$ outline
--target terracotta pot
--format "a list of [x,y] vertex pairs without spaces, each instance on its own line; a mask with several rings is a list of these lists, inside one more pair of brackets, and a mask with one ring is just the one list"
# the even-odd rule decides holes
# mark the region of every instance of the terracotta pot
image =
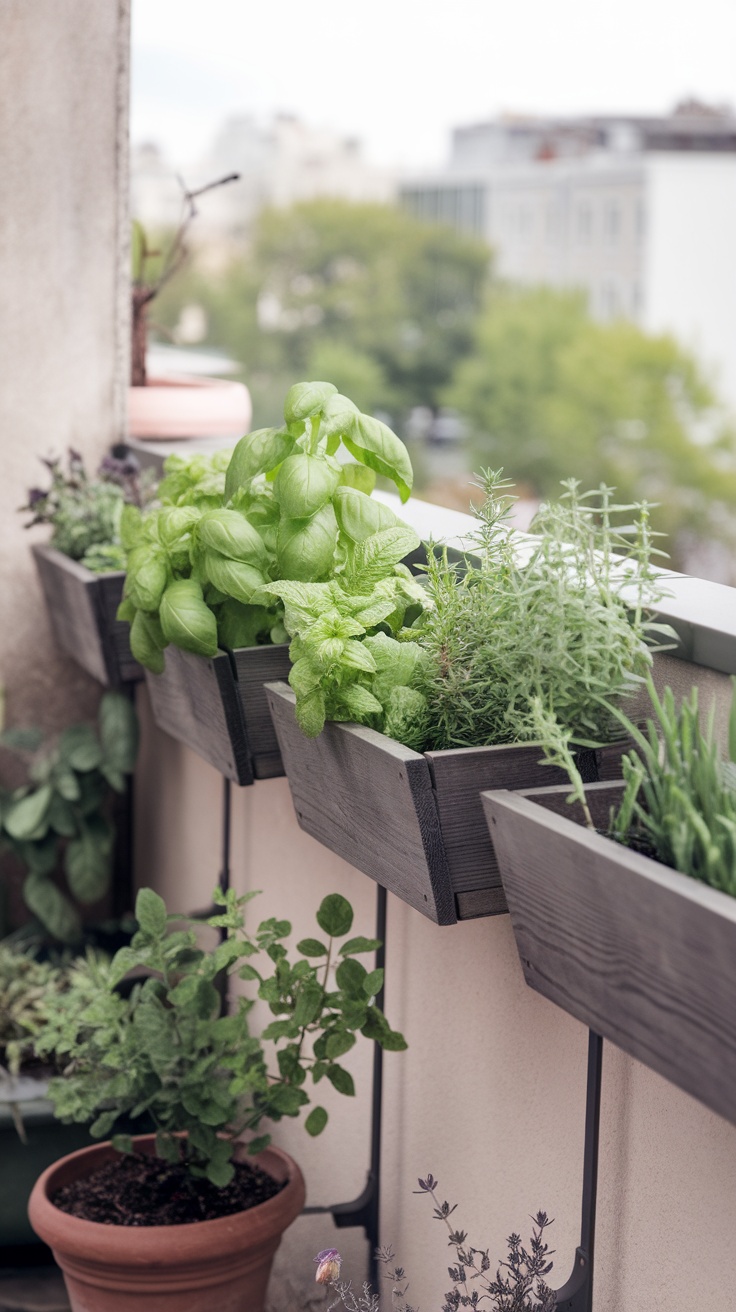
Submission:
[[248,431],[252,414],[250,394],[242,383],[190,375],[152,377],[145,386],[129,387],[128,418],[129,433],[132,437],[165,440],[188,438],[227,436],[239,437]]
[[[257,1207],[219,1219],[172,1226],[120,1227],[82,1220],[58,1210],[49,1199],[58,1189],[105,1164],[116,1155],[109,1142],[73,1153],[53,1164],[36,1182],[28,1208],[33,1229],[51,1248],[64,1276],[72,1312],[262,1312],[272,1263],[283,1232],[302,1211],[306,1190],[300,1168],[286,1153],[271,1147],[252,1160],[276,1179],[288,1182],[279,1194]],[[155,1138],[151,1135],[133,1139],[137,1149],[153,1155]]]

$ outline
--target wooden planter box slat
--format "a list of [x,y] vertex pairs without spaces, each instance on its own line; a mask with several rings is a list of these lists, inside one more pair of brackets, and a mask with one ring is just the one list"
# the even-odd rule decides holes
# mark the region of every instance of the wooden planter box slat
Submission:
[[[266,690],[300,826],[321,842],[439,924],[506,912],[507,906],[480,799],[481,789],[558,783],[564,776],[556,767],[540,766],[540,745],[467,748],[419,754],[376,732],[357,725],[328,723],[318,739],[306,739],[295,720],[295,697],[288,686],[271,684]],[[586,755],[591,774],[620,770],[620,758],[628,743]],[[398,760],[407,780],[396,777]]]
[[117,608],[122,599],[125,576],[121,571],[98,576],[77,562],[48,546],[34,545],[32,550],[43,591],[55,639],[60,647],[104,686],[114,686],[143,679],[143,670],[130,653],[129,625],[116,619]]
[[166,649],[164,674],[158,675],[145,671],[154,718],[158,726],[176,740],[184,743],[230,780],[241,785],[250,785],[256,780],[282,775],[284,771],[263,685],[266,680],[287,677],[289,668],[288,645],[241,648],[232,653],[218,652],[214,658],[208,659],[171,646]]
[[[521,962],[527,984],[727,1119],[736,1123],[736,899],[592,832],[558,812],[565,790],[522,793],[500,792],[485,795],[483,801],[499,859]],[[599,810],[593,821],[604,824],[617,790],[600,785],[587,791]]]

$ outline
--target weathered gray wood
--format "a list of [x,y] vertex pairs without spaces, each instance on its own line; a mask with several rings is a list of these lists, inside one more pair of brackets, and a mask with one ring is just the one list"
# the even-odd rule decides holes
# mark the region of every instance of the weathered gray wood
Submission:
[[265,682],[286,679],[291,665],[288,644],[237,649],[232,652],[237,688],[244,716],[251,753],[253,775],[259,780],[283,775],[284,769],[264,687]]
[[230,653],[220,652],[211,660],[171,647],[166,648],[164,673],[160,675],[146,673],[154,717],[159,727],[176,739],[185,743],[228,778],[241,785],[282,775],[284,770],[264,687],[266,681],[287,676],[290,666],[287,644],[238,649]]
[[363,726],[329,723],[316,739],[305,738],[295,719],[295,696],[285,683],[267,684],[268,698],[299,824],[305,831],[439,925],[455,923],[457,917],[428,764],[423,756]]
[[210,659],[169,646],[165,653],[165,671],[160,675],[145,671],[154,718],[158,726],[175,739],[184,743],[230,780],[242,785],[253,783],[254,779],[244,715],[229,656],[222,651]]
[[119,572],[98,576],[77,562],[50,547],[36,544],[32,549],[55,638],[60,647],[95,678],[106,686],[114,686],[143,678],[143,670],[132,657],[129,644],[129,626],[116,620],[117,607],[122,598],[125,575]]
[[[551,800],[548,792],[543,808],[530,796],[504,791],[485,795],[483,800],[500,863],[516,940],[527,983],[583,1022],[729,1120],[736,1120],[736,900],[619,845],[547,809]],[[606,801],[605,785],[593,791]]]

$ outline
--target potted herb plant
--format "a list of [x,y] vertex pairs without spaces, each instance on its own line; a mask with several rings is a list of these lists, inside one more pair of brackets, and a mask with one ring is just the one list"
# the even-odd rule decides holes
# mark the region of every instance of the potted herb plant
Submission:
[[[293,385],[286,398],[283,428],[259,430],[241,439],[230,457],[222,453],[213,464],[170,458],[160,490],[161,509],[142,517],[129,510],[122,526],[129,568],[119,616],[131,623],[131,651],[146,669],[154,716],[160,727],[189,745],[225,775],[243,785],[284,772],[263,688],[264,681],[286,677],[291,663],[283,619],[287,588],[290,607],[302,588],[330,589],[337,575],[361,559],[362,616],[346,622],[353,633],[372,631],[388,620],[400,627],[408,610],[421,608],[423,593],[400,561],[419,546],[419,538],[386,506],[370,497],[377,473],[391,478],[405,500],[412,485],[411,465],[404,444],[381,422],[363,414],[329,382],[312,382]],[[359,643],[352,646],[357,659],[366,660]],[[343,708],[354,719],[357,703]]]
[[[70,1066],[49,1088],[58,1116],[67,1121],[94,1119],[91,1132],[101,1139],[112,1131],[120,1115],[147,1112],[157,1126],[154,1136],[121,1137],[67,1157],[40,1176],[30,1202],[33,1229],[51,1246],[63,1271],[73,1312],[122,1312],[123,1308],[152,1312],[226,1308],[231,1312],[262,1312],[271,1263],[283,1231],[301,1211],[306,1190],[297,1164],[261,1133],[262,1121],[299,1116],[311,1103],[307,1086],[325,1079],[342,1094],[354,1092],[352,1077],[337,1059],[353,1047],[359,1033],[394,1051],[407,1046],[374,1003],[383,972],[365,970],[356,957],[375,948],[375,941],[349,936],[353,917],[349,903],[337,893],[324,899],[316,916],[323,938],[301,940],[291,961],[283,941],[291,933],[290,923],[269,918],[252,936],[244,930],[243,906],[252,895],[214,893],[221,912],[207,922],[225,936],[211,952],[198,947],[194,929],[182,927],[155,892],[144,888],[137,898],[138,934],[109,964],[91,963],[93,991],[86,990],[80,1004],[73,989],[51,1011],[38,1050],[65,1054]],[[253,982],[275,1017],[259,1036],[250,1029],[252,1001],[238,996],[229,1015],[221,1015],[216,978],[222,970]],[[148,973],[124,999],[115,990],[115,984],[136,967]],[[305,1127],[313,1136],[324,1131],[328,1112],[316,1105],[307,1114]],[[278,1052],[277,1071],[267,1070],[266,1046]]]
[[574,768],[566,736],[539,711],[549,759],[557,760],[573,781],[573,788],[538,789],[518,794],[501,791],[485,794],[483,800],[498,858],[522,966],[529,985],[726,1118],[736,1123],[736,1031],[733,1008],[736,974],[736,696],[730,709],[729,760],[721,760],[714,736],[713,712],[703,728],[699,721],[696,688],[678,707],[669,688],[661,700],[649,682],[653,713],[644,732],[627,722],[636,749],[623,758],[623,782],[585,786]]
[[41,732],[34,729],[11,729],[0,735],[0,745],[21,755],[27,762],[28,782],[15,789],[0,788],[0,850],[15,856],[21,872],[23,902],[49,937],[56,943],[75,945],[82,939],[82,910],[100,904],[110,891],[115,831],[110,804],[113,793],[123,793],[135,764],[138,742],[137,718],[131,703],[122,693],[106,692],[101,698],[96,729],[86,723],[70,726],[53,742],[44,744]]
[[50,488],[31,488],[24,508],[33,515],[26,527],[48,522],[53,528],[49,545],[34,544],[32,549],[54,635],[59,647],[105,686],[115,686],[143,678],[143,671],[131,654],[127,627],[115,618],[123,594],[125,554],[120,537],[121,514],[126,503],[142,507],[153,492],[135,457],[123,446],[104,458],[94,479],[87,474],[82,456],[70,448],[65,469],[60,458],[43,460],[51,475]]
[[[533,711],[535,694],[570,732],[587,779],[618,777],[623,746],[614,708],[638,689],[652,658],[648,644],[663,631],[647,617],[658,593],[647,507],[640,507],[633,534],[616,528],[622,517],[607,488],[584,496],[572,481],[560,501],[542,508],[526,541],[510,532],[508,486],[497,472],[484,475],[485,504],[479,509],[478,554],[455,566],[442,551],[428,553],[426,605],[408,628],[389,619],[370,630],[362,629],[350,587],[350,565],[338,577],[348,579],[342,599],[315,584],[270,586],[285,601],[285,625],[293,640],[290,685],[269,685],[268,696],[300,826],[438,924],[506,911],[506,904],[479,797],[482,788],[539,786],[561,781],[560,767],[543,762]],[[392,566],[371,563],[364,587],[379,601]]]
[[148,376],[146,365],[150,305],[188,257],[187,238],[190,225],[196,216],[198,198],[214,189],[238,180],[239,174],[232,174],[194,190],[184,188],[182,218],[165,252],[155,248],[142,225],[136,220],[132,228],[131,385],[129,389],[128,425],[131,436],[148,440],[198,437],[237,436],[249,427],[252,411],[249,392],[241,382],[192,375]]
[[[545,1234],[552,1222],[545,1212],[539,1212],[532,1218],[533,1228],[528,1250],[517,1233],[509,1236],[507,1258],[499,1262],[493,1274],[488,1251],[475,1248],[468,1243],[467,1233],[456,1228],[449,1219],[457,1207],[439,1199],[437,1192],[439,1182],[430,1174],[418,1181],[419,1189],[414,1191],[429,1197],[434,1205],[433,1217],[444,1225],[449,1233],[447,1244],[453,1252],[453,1264],[447,1269],[452,1288],[444,1295],[443,1312],[462,1307],[478,1308],[483,1302],[490,1312],[554,1312],[558,1305],[556,1292],[547,1285],[546,1278],[554,1267]],[[367,1281],[359,1292],[354,1289],[351,1281],[340,1280],[342,1259],[337,1249],[324,1250],[314,1259],[317,1266],[315,1280],[326,1287],[336,1297],[329,1307],[333,1309],[341,1305],[349,1312],[380,1312],[383,1301],[379,1290],[374,1290]],[[376,1250],[376,1259],[382,1269],[381,1277],[390,1288],[385,1305],[398,1312],[420,1312],[407,1298],[411,1282],[404,1268],[395,1264],[395,1254],[390,1247]]]

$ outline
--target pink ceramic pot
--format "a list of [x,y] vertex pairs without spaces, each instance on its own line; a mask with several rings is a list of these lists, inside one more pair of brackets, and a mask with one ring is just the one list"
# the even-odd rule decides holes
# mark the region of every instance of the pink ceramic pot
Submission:
[[172,375],[151,378],[146,386],[129,387],[128,422],[130,436],[138,438],[168,440],[180,438],[228,436],[239,437],[249,430],[252,414],[250,394],[242,383],[187,375]]
[[[253,1208],[223,1218],[183,1225],[140,1227],[121,1227],[82,1220],[57,1209],[49,1199],[59,1188],[105,1164],[116,1155],[109,1142],[75,1152],[59,1160],[39,1177],[31,1195],[28,1214],[36,1234],[52,1248],[56,1261],[63,1272],[72,1312],[259,1312],[263,1310],[272,1261],[284,1231],[301,1212],[305,1197],[304,1180],[297,1164],[285,1153],[272,1147],[253,1159],[266,1173],[288,1183],[275,1197]],[[154,1154],[155,1135],[135,1137],[136,1150]]]

